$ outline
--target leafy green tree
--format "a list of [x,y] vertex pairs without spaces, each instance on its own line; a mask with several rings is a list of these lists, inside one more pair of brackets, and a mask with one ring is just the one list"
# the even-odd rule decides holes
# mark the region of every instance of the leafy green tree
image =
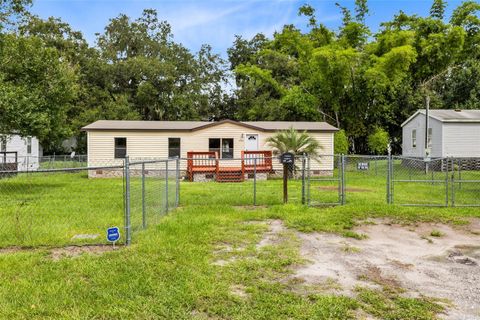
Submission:
[[390,140],[389,134],[383,129],[378,127],[374,129],[373,133],[368,136],[368,146],[371,152],[375,154],[383,154],[387,151]]
[[307,154],[314,157],[318,157],[320,149],[322,148],[319,142],[313,137],[306,132],[299,132],[293,128],[277,132],[266,140],[268,145],[273,148],[275,154],[280,154],[290,152],[296,155],[300,155]]
[[0,31],[4,30],[3,29],[12,25],[19,21],[27,13],[27,9],[31,4],[33,0],[2,0],[0,3]]
[[341,129],[334,134],[334,153],[337,154],[347,154],[348,152],[349,147],[348,138],[346,134],[345,130]]
[[0,38],[0,97],[0,112],[1,116],[0,127],[0,132],[17,133],[23,136],[37,136],[47,149],[52,142],[69,136],[70,130],[65,124],[67,120],[67,113],[77,93],[76,76],[76,70],[60,59],[57,51],[51,48],[46,48],[41,39],[34,37],[25,38],[10,34],[2,34]]
[[98,35],[98,44],[102,56],[111,66],[113,77],[112,94],[126,95],[136,111],[146,120],[184,120],[216,118],[225,97],[222,91],[222,85],[226,80],[224,61],[218,55],[213,54],[209,46],[203,46],[196,56],[180,44],[174,42],[170,26],[166,21],[160,21],[155,10],[149,9],[144,11],[141,17],[133,21],[125,15],[121,15],[116,18],[110,20],[103,34]]
[[446,4],[445,0],[434,0],[432,6],[430,10],[430,17],[438,19],[443,20],[445,12]]

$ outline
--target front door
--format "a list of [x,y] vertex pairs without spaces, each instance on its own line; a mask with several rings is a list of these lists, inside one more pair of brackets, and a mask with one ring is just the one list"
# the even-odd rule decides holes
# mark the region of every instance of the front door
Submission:
[[246,134],[245,145],[245,150],[250,151],[257,151],[258,149],[258,134]]

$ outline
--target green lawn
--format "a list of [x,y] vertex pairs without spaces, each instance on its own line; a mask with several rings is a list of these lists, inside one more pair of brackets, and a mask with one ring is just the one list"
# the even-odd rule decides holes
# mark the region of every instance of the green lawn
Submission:
[[[53,260],[50,255],[51,248],[43,246],[21,251],[1,251],[0,256],[0,272],[3,280],[0,286],[0,318],[81,319],[89,318],[102,319],[328,319],[353,319],[362,310],[379,318],[394,319],[435,319],[441,308],[436,302],[427,298],[407,298],[397,292],[359,288],[355,297],[337,296],[317,288],[310,288],[304,293],[291,289],[298,285],[288,280],[294,266],[304,263],[300,257],[294,230],[335,232],[348,236],[356,236],[350,229],[360,220],[372,217],[387,217],[404,222],[439,221],[450,223],[464,223],[468,217],[480,217],[479,208],[436,208],[408,207],[385,204],[385,182],[383,177],[367,173],[350,173],[346,178],[348,187],[360,189],[347,192],[347,206],[309,208],[301,205],[301,185],[299,181],[290,181],[290,205],[281,205],[281,180],[258,181],[257,208],[252,208],[253,186],[251,182],[231,184],[181,182],[180,207],[165,216],[165,180],[150,178],[146,180],[147,229],[140,232],[142,221],[140,179],[132,179],[131,194],[132,198],[133,246],[97,255],[84,254],[78,257]],[[103,242],[105,228],[112,225],[123,226],[123,179],[88,179],[86,173],[21,175],[0,181],[0,216],[2,220],[0,247],[45,245],[54,246],[76,243]],[[282,235],[284,241],[262,248],[255,247],[267,229],[264,224],[248,222],[280,218],[290,230]],[[323,187],[332,183],[312,181],[312,200],[322,201],[336,196],[335,192]],[[101,234],[101,240],[71,240],[75,234]],[[415,191],[405,188],[404,193],[410,192],[417,197],[429,195],[427,190]],[[236,258],[226,266],[212,263],[219,259],[230,259],[234,253]],[[218,250],[226,246],[242,250],[227,251]],[[239,295],[231,288],[240,288],[244,295]],[[170,192],[169,205],[173,205],[175,200]],[[171,191],[175,184],[172,180],[167,183]],[[369,179],[361,179],[366,174],[371,175]]]

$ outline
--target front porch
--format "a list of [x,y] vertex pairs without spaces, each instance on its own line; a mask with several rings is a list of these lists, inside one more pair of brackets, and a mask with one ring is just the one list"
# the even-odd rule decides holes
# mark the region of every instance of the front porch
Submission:
[[268,174],[274,172],[272,164],[272,152],[267,150],[260,151],[241,151],[241,159],[219,159],[217,151],[208,151],[202,152],[192,151],[187,153],[187,176],[190,181],[208,181],[213,180],[219,182],[243,182],[251,176],[255,174],[258,179],[266,179]]

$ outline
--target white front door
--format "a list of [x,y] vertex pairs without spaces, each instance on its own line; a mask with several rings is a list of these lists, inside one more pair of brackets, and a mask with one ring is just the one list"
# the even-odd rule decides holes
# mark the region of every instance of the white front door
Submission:
[[246,134],[245,139],[245,150],[250,151],[254,151],[258,150],[258,134]]

